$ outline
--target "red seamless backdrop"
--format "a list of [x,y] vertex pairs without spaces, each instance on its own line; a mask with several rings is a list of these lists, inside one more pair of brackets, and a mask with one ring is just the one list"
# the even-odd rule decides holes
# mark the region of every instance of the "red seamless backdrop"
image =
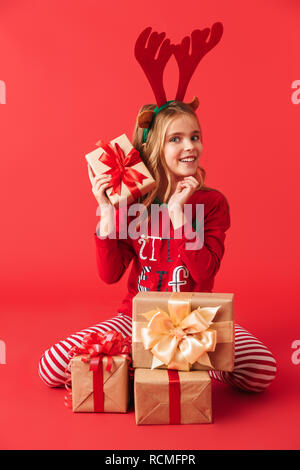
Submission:
[[[300,4],[295,0],[207,1],[152,0],[150,4],[136,0],[108,2],[93,0],[0,0],[0,81],[1,222],[0,269],[1,303],[0,339],[6,346],[5,364],[0,364],[1,389],[0,394],[0,448],[113,448],[117,449],[152,448],[203,449],[238,448],[299,448],[299,365],[292,363],[292,342],[300,338],[299,301],[299,138],[300,94],[291,86],[300,76]],[[201,62],[188,88],[186,101],[196,94],[200,99],[199,116],[204,138],[202,164],[207,172],[207,184],[224,192],[230,204],[232,224],[226,239],[226,252],[215,285],[214,292],[234,292],[236,296],[236,320],[259,337],[273,351],[279,363],[278,378],[264,394],[255,396],[234,391],[224,385],[214,385],[214,424],[210,426],[169,426],[167,435],[164,427],[136,427],[133,412],[126,415],[75,415],[63,407],[63,390],[48,389],[37,376],[38,359],[44,350],[59,339],[113,315],[126,291],[127,275],[116,285],[105,285],[97,276],[93,235],[97,221],[95,200],[92,194],[84,155],[93,149],[99,138],[109,140],[125,132],[131,138],[137,113],[141,104],[153,102],[152,92],[140,67],[134,58],[133,47],[138,34],[149,24],[157,31],[165,31],[170,39],[177,43],[194,29],[210,26],[218,20],[224,24],[223,40]],[[164,74],[168,100],[172,99],[177,88],[178,72],[175,60],[171,59]],[[106,429],[105,434],[94,433],[85,438],[77,431],[82,428]]]

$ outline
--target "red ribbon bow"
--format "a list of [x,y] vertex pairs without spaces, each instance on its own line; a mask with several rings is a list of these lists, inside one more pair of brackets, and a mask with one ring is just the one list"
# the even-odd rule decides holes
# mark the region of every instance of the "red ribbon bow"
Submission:
[[[93,358],[98,360],[102,356],[107,356],[110,360],[112,355],[123,355],[130,359],[130,355],[131,337],[129,336],[123,338],[122,334],[115,331],[108,331],[103,334],[94,332],[86,334],[83,338],[80,347],[74,346],[69,352],[69,357],[71,360],[74,356],[83,355],[82,360],[84,362],[91,362]],[[112,365],[112,359],[107,364],[106,370],[110,370]],[[94,359],[93,363],[95,363]]]
[[142,184],[147,177],[135,169],[131,168],[133,166],[141,162],[140,156],[138,151],[133,147],[126,157],[120,146],[116,142],[114,150],[111,146],[100,141],[96,144],[100,146],[105,151],[99,158],[100,161],[110,167],[110,169],[103,173],[111,175],[112,190],[111,195],[117,194],[121,196],[121,189],[122,183],[127,186],[134,199],[136,199],[141,196],[141,190],[136,186],[136,181]]
[[[131,346],[131,336],[126,336],[125,338],[119,333],[115,331],[108,331],[103,334],[94,332],[86,334],[83,338],[80,346],[75,346],[71,348],[68,354],[70,360],[76,356],[82,355],[81,360],[86,363],[90,362],[90,370],[93,371],[94,399],[94,411],[104,411],[103,377],[102,364],[104,357],[107,357],[106,371],[111,371],[113,360],[112,356],[117,355],[122,355],[131,362],[130,352]],[[65,384],[68,393],[65,396],[65,402],[66,406],[71,407],[72,401],[71,383],[70,361],[65,371],[67,376]]]

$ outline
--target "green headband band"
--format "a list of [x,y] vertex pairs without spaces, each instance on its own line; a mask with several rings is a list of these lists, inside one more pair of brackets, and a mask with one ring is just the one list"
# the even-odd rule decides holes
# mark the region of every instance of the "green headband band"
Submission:
[[163,105],[159,107],[157,107],[152,111],[154,111],[154,115],[150,126],[149,127],[149,128],[145,128],[143,132],[143,143],[145,143],[147,139],[149,133],[150,127],[151,127],[157,114],[162,110],[167,107],[170,103],[174,102],[176,100],[171,100],[169,101],[168,101]]

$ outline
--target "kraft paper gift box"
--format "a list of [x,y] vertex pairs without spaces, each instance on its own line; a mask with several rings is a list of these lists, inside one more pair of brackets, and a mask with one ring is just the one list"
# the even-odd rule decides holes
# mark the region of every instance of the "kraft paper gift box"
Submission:
[[[183,370],[209,370],[232,371],[234,367],[234,317],[233,294],[184,292],[173,293],[163,292],[139,292],[133,299],[133,316],[132,351],[133,367],[147,369],[163,368]],[[182,322],[177,320],[183,318]]]
[[180,372],[182,371],[154,369],[156,370],[142,369],[135,369],[134,374],[134,392],[136,424],[142,425],[151,424],[191,424],[212,423],[211,382],[208,372],[202,371]]
[[108,358],[104,357],[102,363],[99,364],[102,370],[90,371],[90,362],[83,362],[80,356],[76,356],[71,361],[72,397],[73,412],[111,412],[126,413],[128,406],[129,397],[128,382],[128,362],[126,358],[122,356],[112,356],[112,367],[110,371],[106,370]]
[[[141,159],[137,150],[132,145],[130,141],[124,133],[123,135],[111,141],[109,146],[100,142],[99,147],[85,156],[88,162],[96,175],[107,174],[111,174],[113,186],[107,189],[106,193],[111,203],[117,208],[122,201],[127,201],[128,205],[154,188],[156,184],[150,173]],[[115,143],[121,149],[120,151],[115,147]]]

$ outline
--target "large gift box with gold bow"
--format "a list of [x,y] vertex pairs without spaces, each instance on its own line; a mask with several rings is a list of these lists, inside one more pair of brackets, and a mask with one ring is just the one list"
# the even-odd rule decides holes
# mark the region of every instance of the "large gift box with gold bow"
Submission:
[[67,379],[66,387],[69,394],[66,398],[66,402],[71,397],[71,403],[65,403],[71,405],[74,412],[114,412],[125,413],[128,407],[129,397],[128,367],[130,359],[130,337],[123,339],[121,334],[114,331],[109,331],[104,334],[96,333],[92,333],[88,334],[84,337],[80,346],[72,348],[69,354],[71,358],[69,365],[69,372],[71,372],[71,389]]
[[207,370],[232,371],[234,367],[234,353],[233,294],[182,292],[175,293],[161,292],[139,292],[133,299],[132,359],[134,368],[164,368],[188,371],[193,370]]
[[134,374],[134,387],[135,415],[137,424],[181,424],[204,423],[211,423],[212,419],[211,392],[211,380],[207,372],[203,371],[180,372],[173,370],[163,370],[135,369]]
[[132,145],[130,141],[124,133],[123,135],[113,140],[108,144],[99,141],[99,147],[85,156],[88,162],[96,175],[106,174],[112,176],[111,180],[112,186],[105,191],[112,204],[117,208],[121,201],[127,200],[128,204],[145,194],[155,187],[155,182],[150,173],[141,159],[138,151]]

